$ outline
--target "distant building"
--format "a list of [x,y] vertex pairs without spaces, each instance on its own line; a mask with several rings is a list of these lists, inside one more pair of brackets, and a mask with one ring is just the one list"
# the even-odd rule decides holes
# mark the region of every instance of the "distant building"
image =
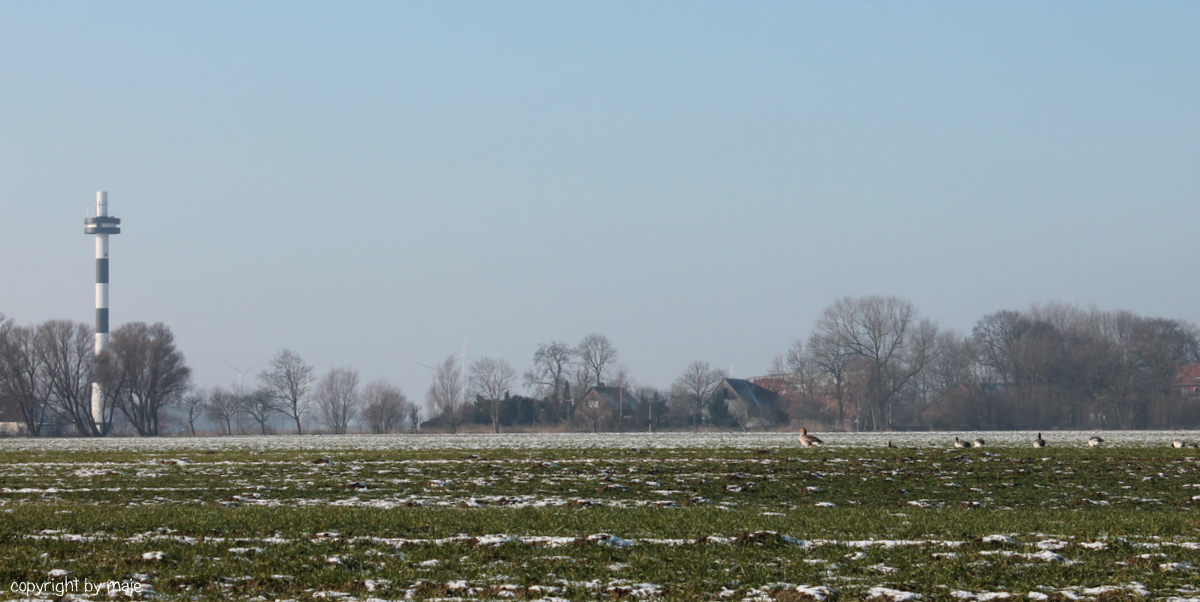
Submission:
[[20,410],[15,400],[9,397],[0,395],[0,436],[17,436],[27,434],[26,430],[26,426],[22,418]]
[[573,410],[574,419],[583,426],[595,432],[617,429],[636,414],[639,401],[635,396],[622,387],[593,386],[576,403]]
[[724,378],[715,392],[716,397],[725,401],[729,412],[743,429],[768,427],[787,421],[786,401],[779,392],[769,389],[749,380],[730,378]]
[[1196,364],[1181,366],[1178,372],[1176,381],[1173,387],[1180,398],[1191,398],[1200,399],[1200,363]]

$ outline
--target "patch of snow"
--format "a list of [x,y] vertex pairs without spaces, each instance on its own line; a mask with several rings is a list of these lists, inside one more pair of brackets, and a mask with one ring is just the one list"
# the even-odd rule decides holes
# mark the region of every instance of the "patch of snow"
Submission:
[[896,602],[905,602],[922,599],[921,594],[883,587],[872,587],[867,592],[866,599],[883,598]]
[[635,545],[634,541],[622,538],[606,533],[601,533],[588,536],[586,539],[589,541],[616,548],[620,548],[631,547]]

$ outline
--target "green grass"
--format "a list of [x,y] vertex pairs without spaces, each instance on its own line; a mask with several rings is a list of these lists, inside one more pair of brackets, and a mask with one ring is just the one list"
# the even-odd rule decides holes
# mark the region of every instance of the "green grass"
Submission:
[[[937,449],[693,450],[539,450],[536,455],[503,451],[414,453],[340,451],[299,457],[288,451],[190,453],[191,464],[164,463],[177,455],[62,451],[9,453],[0,462],[0,584],[53,580],[47,572],[61,568],[82,581],[141,579],[165,599],[307,598],[328,590],[359,598],[563,599],[590,600],[632,597],[645,582],[660,600],[715,600],[722,589],[733,592],[726,599],[799,599],[786,589],[799,584],[835,587],[844,601],[862,599],[875,585],[918,593],[928,600],[952,600],[951,591],[1006,592],[1021,597],[1034,590],[1064,600],[1063,589],[1111,585],[1123,588],[1093,597],[1133,599],[1143,586],[1151,598],[1200,597],[1200,519],[1191,498],[1200,495],[1200,460],[1174,449],[1002,449],[952,451]],[[602,532],[636,542],[627,548],[580,540],[556,548],[515,541],[482,546],[473,538],[493,534],[584,538]],[[1062,563],[1033,557],[1050,539],[1063,540]],[[916,545],[856,547],[855,541],[916,540]],[[984,543],[983,536],[1009,534],[1012,544]],[[152,550],[166,553],[162,560],[142,560]],[[1103,541],[1105,550],[1078,545]]]

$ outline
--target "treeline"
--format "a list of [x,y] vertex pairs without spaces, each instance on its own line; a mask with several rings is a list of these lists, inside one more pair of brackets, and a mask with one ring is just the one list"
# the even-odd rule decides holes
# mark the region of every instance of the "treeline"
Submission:
[[258,374],[258,385],[252,389],[245,389],[240,382],[228,389],[217,387],[208,392],[198,391],[186,397],[182,405],[191,434],[196,435],[195,424],[197,419],[206,415],[222,435],[257,431],[264,435],[272,433],[272,420],[283,416],[298,434],[303,434],[305,422],[315,422],[319,431],[332,434],[346,434],[354,426],[381,434],[401,431],[407,427],[414,429],[420,424],[420,406],[409,402],[400,388],[383,379],[361,385],[359,373],[351,368],[332,368],[314,382],[314,368],[294,352],[286,349],[278,352],[270,361],[266,370]]
[[357,370],[336,367],[314,382],[313,367],[289,350],[280,351],[270,361],[269,368],[259,374],[257,387],[244,387],[240,381],[228,388],[216,387],[209,391],[194,388],[183,353],[177,349],[172,332],[165,324],[126,323],[111,333],[107,349],[97,356],[95,331],[87,324],[54,319],[38,325],[20,325],[0,314],[0,423],[19,425],[3,434],[101,436],[115,433],[154,436],[167,433],[166,425],[182,426],[195,436],[197,422],[204,417],[222,434],[253,432],[268,433],[274,420],[286,418],[299,434],[308,418],[316,421],[325,432],[345,433],[354,425],[385,433],[419,423],[420,406],[410,403],[398,387],[380,379],[360,387]]
[[[1125,311],[1104,312],[1062,304],[1036,305],[1025,311],[1001,311],[981,318],[969,334],[941,329],[905,299],[875,296],[841,299],[824,310],[808,336],[777,357],[766,374],[749,380],[771,394],[759,393],[754,405],[737,398],[728,376],[705,361],[695,361],[666,389],[636,384],[607,337],[594,333],[573,347],[559,341],[540,345],[533,357],[533,368],[522,376],[529,397],[510,394],[516,372],[503,360],[484,358],[473,363],[464,378],[451,356],[438,370],[427,398],[436,423],[454,432],[463,421],[500,427],[548,425],[595,431],[598,420],[609,430],[721,428],[792,428],[803,425],[842,430],[948,429],[1193,428],[1200,426],[1200,397],[1175,388],[1182,367],[1200,363],[1200,329],[1186,321],[1144,317]],[[631,392],[627,407],[582,404],[584,394],[595,385]]]
[[[10,415],[6,419],[21,425],[21,431],[32,436],[65,434],[100,436],[107,434],[115,420],[144,436],[160,435],[160,420],[166,408],[177,403],[191,386],[190,369],[185,365],[183,355],[176,349],[171,331],[163,324],[128,323],[111,332],[108,349],[100,357],[95,354],[95,333],[89,325],[55,319],[35,326],[21,326],[0,314],[0,408]],[[99,383],[101,394],[94,396],[93,383]]]
[[[591,334],[574,346],[557,340],[539,345],[523,374],[502,358],[482,357],[465,364],[452,355],[436,366],[423,404],[410,401],[400,388],[382,379],[361,386],[357,370],[336,367],[317,378],[313,367],[290,350],[278,351],[254,383],[194,390],[191,375],[165,324],[126,323],[112,333],[108,351],[96,357],[91,327],[63,320],[23,327],[0,315],[0,411],[0,421],[20,421],[26,434],[100,436],[114,430],[148,436],[160,435],[167,420],[195,435],[198,421],[207,420],[221,434],[274,432],[281,421],[297,434],[312,428],[337,435],[355,429],[384,433],[419,430],[653,430],[711,428],[818,428],[848,430],[942,429],[1193,428],[1200,426],[1200,396],[1177,386],[1181,367],[1200,363],[1200,329],[1188,322],[1051,304],[983,316],[969,334],[942,329],[902,298],[873,296],[841,299],[824,310],[811,331],[775,359],[765,375],[747,380],[733,379],[704,361],[693,361],[667,389],[637,383],[607,336]],[[93,419],[92,382],[101,383],[100,421]]]
[[1177,320],[1142,317],[1126,311],[1105,312],[1061,304],[1039,305],[1024,311],[1001,311],[981,318],[969,334],[940,330],[930,321],[919,316],[912,304],[897,298],[872,297],[842,300],[823,311],[809,339],[796,342],[774,365],[793,397],[792,415],[823,422],[831,427],[858,430],[888,430],[898,428],[966,429],[1141,428],[1193,428],[1200,424],[1200,397],[1179,394],[1175,387],[1181,367],[1200,362],[1200,332],[1194,324]]

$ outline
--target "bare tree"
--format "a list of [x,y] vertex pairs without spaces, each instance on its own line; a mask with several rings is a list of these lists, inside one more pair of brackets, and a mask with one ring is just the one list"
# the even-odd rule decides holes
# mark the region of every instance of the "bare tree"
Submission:
[[462,418],[463,408],[465,403],[464,396],[465,385],[462,372],[459,368],[456,358],[452,355],[446,358],[436,370],[430,387],[426,396],[427,403],[431,411],[446,424],[451,433],[456,433]]
[[471,362],[469,382],[471,389],[480,400],[487,405],[495,433],[500,433],[500,423],[499,419],[501,402],[509,392],[516,377],[516,371],[506,360],[486,357]]
[[333,434],[345,434],[350,423],[354,418],[358,407],[359,397],[357,389],[359,380],[357,371],[345,368],[333,368],[325,375],[318,384],[315,396],[315,400],[323,421]]
[[542,399],[549,399],[561,420],[570,416],[570,399],[567,391],[574,351],[566,344],[561,342],[552,342],[548,344],[541,344],[534,355],[534,367],[525,373],[523,378],[526,388]]
[[216,386],[211,392],[205,405],[205,412],[216,425],[221,434],[233,435],[233,425],[241,411],[241,397],[233,392]]
[[867,394],[869,426],[874,430],[885,430],[891,428],[898,396],[912,378],[922,371],[937,353],[937,329],[931,320],[920,318],[913,304],[896,297],[884,297],[873,296],[859,299],[844,298],[825,310],[817,323],[815,334],[824,339],[829,339],[862,361],[867,374]]
[[627,367],[622,365],[617,368],[616,374],[610,378],[610,385],[617,388],[616,421],[617,430],[622,432],[625,421],[633,415],[634,409],[634,398],[625,394],[628,390],[634,388],[636,384]]
[[588,381],[588,386],[598,386],[604,384],[605,369],[617,361],[618,353],[607,337],[596,332],[584,338],[575,350],[575,354],[579,358]]
[[92,414],[91,398],[95,364],[94,335],[92,328],[86,324],[52,319],[38,326],[35,344],[50,393],[48,407],[63,421],[70,423],[78,434],[84,436],[102,436],[104,423],[111,423],[113,406],[107,392],[101,408],[101,422],[97,423]]
[[940,352],[930,363],[928,372],[937,390],[948,389],[958,385],[977,386],[981,377],[977,351],[974,340],[969,337],[964,337],[952,330],[940,332],[938,348]]
[[195,422],[206,412],[207,406],[207,395],[203,389],[194,389],[183,396],[181,401],[179,407],[183,412],[188,424],[189,430],[192,437],[196,436]]
[[827,389],[834,398],[836,406],[836,420],[839,428],[845,428],[845,421],[847,405],[848,381],[858,356],[842,342],[842,339],[829,332],[817,331],[810,336],[807,351],[797,361],[810,364],[817,371],[825,375],[828,385]]
[[[1048,399],[1055,377],[1064,362],[1066,340],[1062,332],[1048,320],[1038,319],[1013,311],[1002,311],[984,317],[976,324],[972,335],[982,363],[1000,377],[1006,391],[1011,391],[1016,405],[1012,418],[1014,426],[1023,428],[1052,418],[1045,414],[1058,409],[1047,404],[1034,403],[1039,395]],[[1065,312],[1055,311],[1056,317],[1060,320]]]
[[378,380],[365,385],[361,397],[362,405],[361,418],[368,425],[372,432],[379,434],[386,434],[400,429],[407,413],[409,412],[409,402],[401,390],[397,387],[383,380]]
[[[785,398],[789,398],[789,406],[786,410],[790,418],[797,420],[804,420],[810,418],[825,418],[827,412],[825,402],[827,398],[825,383],[825,375],[810,355],[802,340],[796,339],[786,352],[775,357],[768,372],[783,385]],[[743,417],[734,415],[740,422]]]
[[661,426],[668,413],[669,407],[669,396],[652,386],[641,386],[636,389],[635,393],[640,403],[638,410],[639,422],[644,419],[648,432],[653,432]]
[[592,385],[591,377],[589,369],[581,363],[577,363],[573,365],[568,384],[564,388],[572,410],[577,409],[577,403],[585,396]]
[[241,413],[259,425],[260,432],[263,436],[268,434],[267,425],[276,414],[281,413],[281,403],[271,390],[261,387],[248,393],[240,394],[240,407]]
[[11,319],[6,319],[0,313],[0,398],[8,398],[18,409],[25,427],[25,432],[31,436],[39,435],[42,421],[50,395],[50,390],[46,381],[42,361],[36,346],[36,328],[15,326]]
[[302,434],[302,416],[308,409],[308,392],[314,368],[303,361],[301,357],[290,350],[285,349],[278,352],[270,361],[268,370],[257,375],[261,382],[272,394],[278,402],[279,411],[294,419],[297,434]]
[[413,433],[418,433],[420,426],[420,415],[421,409],[420,405],[414,403],[410,403],[408,409],[408,416],[411,427]]
[[671,397],[678,410],[690,419],[694,426],[700,426],[703,419],[705,405],[710,399],[723,378],[723,374],[720,370],[712,368],[706,361],[695,361],[688,365],[683,374],[678,377],[671,387]]
[[178,403],[190,386],[191,369],[186,366],[183,355],[175,346],[173,334],[163,322],[150,325],[140,322],[123,324],[112,333],[109,348],[100,356],[97,367],[97,379],[113,397],[116,405],[140,436],[158,436],[160,413],[166,406]]

